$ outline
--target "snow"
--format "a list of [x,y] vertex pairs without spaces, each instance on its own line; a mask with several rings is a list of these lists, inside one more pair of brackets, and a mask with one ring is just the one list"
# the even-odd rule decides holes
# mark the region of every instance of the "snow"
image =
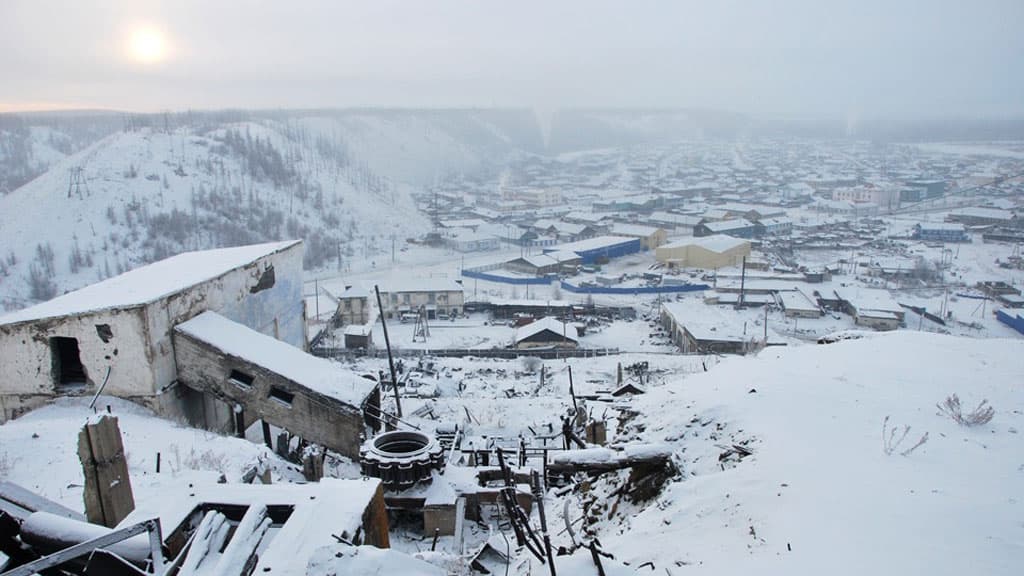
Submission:
[[518,328],[515,334],[515,342],[517,343],[540,333],[546,330],[551,332],[573,342],[578,342],[578,333],[576,327],[552,317],[545,317]]
[[447,571],[423,561],[393,550],[380,549],[369,546],[350,547],[339,546],[319,548],[309,561],[307,576],[333,576],[337,575],[358,576],[444,576]]
[[[122,435],[132,488],[138,507],[148,502],[184,497],[195,487],[215,485],[221,475],[231,482],[236,482],[250,469],[258,465],[271,468],[274,481],[301,479],[293,467],[264,446],[237,438],[224,436],[188,427],[157,417],[150,411],[124,400],[101,396],[95,405],[101,413],[108,407],[116,418]],[[84,512],[82,468],[77,455],[78,435],[85,423],[95,412],[87,407],[91,398],[57,398],[48,405],[0,425],[0,460],[7,464],[0,468],[0,476],[74,511]],[[157,454],[161,454],[161,472],[156,472]]]
[[[65,544],[72,543],[80,543],[110,534],[112,530],[102,526],[46,512],[39,511],[33,513],[26,518],[21,528],[25,533],[39,536],[45,541],[57,541]],[[135,561],[143,561],[150,556],[149,537],[145,534],[140,534],[111,545],[110,550],[123,557]]]
[[[898,331],[829,345],[766,349],[756,358],[731,358],[709,372],[689,377],[682,386],[660,386],[634,399],[649,441],[661,439],[675,444],[686,480],[673,482],[651,507],[621,511],[622,522],[604,521],[599,534],[604,547],[633,564],[653,560],[658,567],[687,563],[686,573],[889,574],[1016,574],[1024,554],[1024,502],[1018,492],[1023,478],[1019,431],[1024,429],[1024,397],[1018,384],[1024,376],[1024,341],[976,340]],[[965,429],[936,413],[935,404],[954,392],[972,406],[986,397],[998,410],[990,425]],[[928,431],[929,441],[908,456],[886,455],[882,449],[882,423],[887,415],[899,426],[912,426],[906,448]],[[720,446],[746,439],[755,454],[732,467],[719,467]],[[714,426],[687,425],[692,417],[719,423]]]
[[[673,317],[678,324],[683,327],[697,340],[722,341],[727,340],[738,341],[763,340],[765,331],[762,320],[763,312],[750,309],[735,311],[719,307],[707,306],[692,298],[680,301],[664,302],[662,306],[666,313]],[[773,322],[767,331],[769,344],[785,343],[776,333]]]
[[789,310],[811,311],[820,312],[820,307],[814,302],[801,290],[797,289],[789,291],[781,291],[778,293],[784,309]]
[[601,236],[558,245],[550,249],[545,248],[545,252],[572,252],[577,253],[614,247],[635,240],[631,238],[620,236],[609,235],[605,236]]
[[749,228],[753,226],[753,223],[745,219],[740,218],[716,222],[705,222],[704,225],[706,228],[714,233],[720,233],[735,230]]
[[127,308],[147,304],[217,277],[237,268],[243,267],[265,256],[283,251],[301,242],[297,240],[252,245],[239,247],[182,253],[85,287],[37,305],[0,317],[0,325],[69,315],[80,314],[115,308]]
[[721,253],[734,248],[748,244],[750,241],[721,234],[708,235],[710,236],[688,238],[680,239],[664,245],[660,247],[666,249],[690,246],[697,246],[713,252]]
[[211,311],[207,311],[175,327],[176,331],[206,343],[225,353],[258,365],[321,394],[334,398],[353,406],[359,407],[376,386],[376,382],[364,378],[334,362],[313,356],[284,342],[252,330]]
[[582,463],[595,464],[610,462],[616,460],[616,453],[606,448],[587,448],[589,449],[567,450],[554,453],[550,456],[550,462],[554,464]]
[[902,313],[903,309],[887,290],[864,288],[835,288],[836,297],[848,302],[858,311],[868,311],[898,313]]
[[[352,536],[362,524],[362,515],[381,485],[377,479],[345,480],[326,478],[314,484],[276,484],[272,485],[216,484],[196,488],[185,495],[147,500],[141,504],[118,525],[124,527],[151,517],[158,517],[165,534],[182,523],[197,506],[203,503],[249,506],[249,512],[273,505],[292,506],[292,511],[286,523],[275,533],[260,555],[254,574],[269,572],[280,575],[300,576],[306,573],[301,563],[294,560],[309,558],[320,548],[337,543],[332,534],[340,535],[345,532]],[[252,514],[250,520],[254,528],[261,521],[260,514]]]
[[657,233],[662,228],[648,226],[629,224],[617,223],[612,226],[612,234],[630,237],[648,237]]
[[[308,241],[315,235],[332,247],[340,243],[342,262],[334,250],[307,249],[307,259],[314,258],[320,266],[338,270],[383,262],[391,244],[377,240],[378,230],[387,229],[400,240],[429,230],[429,220],[417,210],[407,185],[370,172],[360,156],[377,152],[350,145],[342,157],[318,148],[303,130],[304,121],[284,122],[254,114],[246,121],[208,118],[167,130],[144,128],[124,131],[119,123],[110,135],[49,166],[48,171],[12,192],[0,195],[0,226],[6,270],[0,274],[0,310],[14,310],[35,303],[27,281],[39,247],[53,247],[53,281],[59,294],[178,252],[303,236]],[[265,177],[255,177],[247,159],[224,146],[223,137],[229,129],[243,135],[250,134],[287,158],[289,167],[298,177],[282,187]],[[69,171],[80,167],[87,185],[81,194],[68,194]],[[76,269],[69,262],[76,245],[88,260]],[[335,131],[324,134],[324,142],[337,144],[347,137]],[[397,166],[393,157],[386,160],[389,167]]]

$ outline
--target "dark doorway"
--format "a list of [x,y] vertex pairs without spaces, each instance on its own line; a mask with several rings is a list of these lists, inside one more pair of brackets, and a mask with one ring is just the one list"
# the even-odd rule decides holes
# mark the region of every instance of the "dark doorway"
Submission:
[[50,339],[54,382],[57,387],[82,387],[87,385],[87,375],[80,358],[79,348],[77,339],[68,337],[54,337]]

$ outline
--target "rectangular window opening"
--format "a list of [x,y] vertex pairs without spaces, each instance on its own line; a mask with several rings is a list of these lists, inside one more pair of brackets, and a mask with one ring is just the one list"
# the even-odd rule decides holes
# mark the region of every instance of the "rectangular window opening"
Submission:
[[279,402],[291,408],[295,394],[274,386],[271,386],[269,394],[269,398]]
[[254,381],[254,376],[232,369],[229,376],[229,381],[243,388],[250,389]]
[[55,385],[59,388],[68,388],[83,387],[88,384],[86,371],[81,361],[78,340],[70,337],[51,337],[50,341],[52,365],[52,372]]

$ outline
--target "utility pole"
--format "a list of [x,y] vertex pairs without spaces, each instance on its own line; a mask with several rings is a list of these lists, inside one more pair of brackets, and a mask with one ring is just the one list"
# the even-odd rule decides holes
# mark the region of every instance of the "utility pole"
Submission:
[[736,308],[739,309],[744,307],[744,295],[745,283],[746,261],[746,256],[744,256],[742,261],[741,278],[741,282],[740,291],[737,303]]
[[396,406],[396,412],[398,417],[402,417],[402,413],[398,389],[397,375],[394,364],[393,359],[382,301],[379,290],[379,288],[376,284],[374,287],[380,315],[388,357],[389,366],[393,387]]
[[767,346],[768,324],[768,307],[769,306],[765,305],[764,328],[764,338],[765,346]]

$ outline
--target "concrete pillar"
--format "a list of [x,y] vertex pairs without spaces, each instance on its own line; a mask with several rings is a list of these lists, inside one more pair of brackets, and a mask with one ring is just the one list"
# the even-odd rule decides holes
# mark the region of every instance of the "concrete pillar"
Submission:
[[122,441],[116,417],[105,415],[88,421],[79,434],[78,451],[85,478],[84,495],[87,518],[92,523],[113,527],[126,517],[135,507]]

